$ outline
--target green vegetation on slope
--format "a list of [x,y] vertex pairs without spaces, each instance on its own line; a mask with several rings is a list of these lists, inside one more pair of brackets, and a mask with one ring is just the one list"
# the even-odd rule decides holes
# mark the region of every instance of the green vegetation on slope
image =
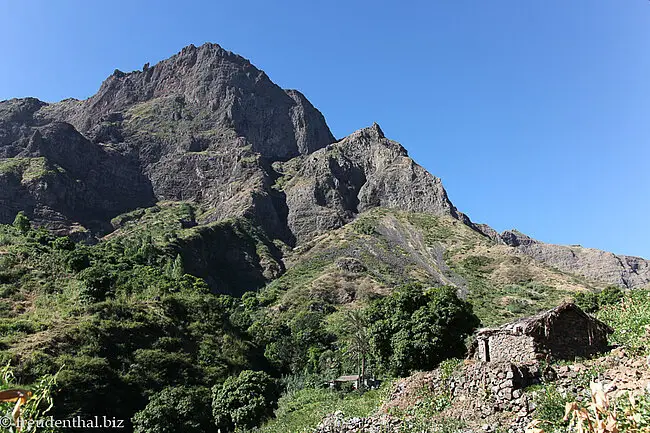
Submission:
[[[359,415],[377,406],[378,392],[344,395],[320,388],[341,374],[406,375],[416,369],[431,369],[447,357],[463,355],[465,339],[479,323],[470,305],[456,296],[464,291],[483,322],[493,323],[540,310],[574,287],[563,275],[531,264],[523,257],[506,255],[488,239],[452,219],[378,209],[289,253],[244,218],[197,226],[202,211],[187,203],[169,203],[124,214],[112,220],[116,230],[95,245],[78,244],[33,227],[21,214],[13,226],[0,226],[0,360],[11,362],[21,383],[31,383],[60,370],[54,410],[56,417],[103,414],[134,420],[136,431],[153,432],[160,426],[197,432],[218,421],[225,431],[235,428],[254,428],[279,405],[266,429],[305,428],[325,413],[359,404]],[[248,390],[258,373],[284,384],[249,408],[246,399],[229,400],[222,389]],[[294,391],[288,384],[306,375],[313,378],[309,385]],[[177,405],[187,412],[182,424],[169,422]],[[204,410],[190,411],[190,407],[209,408],[208,418]],[[288,391],[277,403],[278,391]],[[286,273],[282,259],[291,265]],[[234,413],[255,414],[238,418]],[[461,290],[440,286],[454,284]],[[236,298],[223,293],[245,294]],[[311,410],[296,408],[303,404]]]

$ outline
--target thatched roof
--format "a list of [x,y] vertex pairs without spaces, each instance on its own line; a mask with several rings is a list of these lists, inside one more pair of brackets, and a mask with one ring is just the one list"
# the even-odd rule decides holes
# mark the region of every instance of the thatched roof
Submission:
[[523,318],[496,328],[486,328],[480,329],[477,333],[478,337],[504,333],[515,335],[530,335],[538,332],[542,329],[544,334],[548,335],[548,331],[553,322],[561,315],[567,312],[572,311],[584,317],[593,328],[602,333],[610,334],[614,332],[612,328],[606,324],[582,311],[578,306],[573,303],[565,303],[552,309],[529,317]]

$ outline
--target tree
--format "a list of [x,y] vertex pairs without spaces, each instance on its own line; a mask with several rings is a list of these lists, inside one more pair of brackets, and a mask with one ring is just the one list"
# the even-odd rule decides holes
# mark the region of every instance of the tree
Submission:
[[55,239],[52,243],[52,246],[54,249],[66,251],[71,251],[75,249],[75,244],[69,237],[65,236],[63,237],[59,237]]
[[31,229],[31,224],[29,219],[23,211],[19,211],[14,220],[13,226],[17,229],[23,234],[27,234]]
[[208,388],[179,386],[166,388],[152,397],[144,409],[136,413],[133,419],[134,433],[174,433],[178,432],[193,433],[200,433],[214,430],[214,424],[210,412],[210,397]]
[[184,269],[183,262],[181,257],[179,253],[175,259],[172,265],[171,270],[171,276],[172,278],[179,279],[185,274]]
[[363,311],[359,310],[350,310],[345,314],[347,333],[347,349],[348,353],[356,357],[357,361],[359,377],[359,386],[364,388],[366,373],[367,359],[371,349],[371,339],[369,331],[367,318]]
[[221,386],[217,385],[213,387],[212,409],[216,426],[224,432],[231,432],[238,428],[253,428],[261,424],[263,420],[271,415],[276,403],[279,394],[276,382],[266,372],[246,370],[236,377],[230,376]]
[[368,316],[371,350],[380,368],[393,375],[404,376],[415,370],[429,370],[434,368],[445,359],[464,356],[466,351],[465,339],[481,324],[469,303],[457,297],[455,289],[450,287],[438,287],[425,290],[420,284],[410,284],[398,288],[389,296],[375,301],[368,310]]

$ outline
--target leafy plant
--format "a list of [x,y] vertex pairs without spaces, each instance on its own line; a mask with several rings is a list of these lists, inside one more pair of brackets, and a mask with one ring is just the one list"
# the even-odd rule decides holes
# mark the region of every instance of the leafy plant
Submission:
[[[610,400],[607,389],[600,382],[592,382],[590,386],[591,400],[586,405],[575,401],[565,403],[563,422],[568,423],[566,432],[589,433],[639,433],[650,432],[650,399],[646,394],[638,399],[631,394],[627,394],[627,399],[622,399],[618,402]],[[545,433],[544,426],[550,423],[540,416],[530,424],[526,430],[527,433]]]
[[31,224],[29,219],[23,211],[20,211],[16,216],[12,225],[22,233],[26,234],[31,230]]
[[213,388],[212,409],[215,423],[222,431],[229,432],[237,428],[252,428],[257,426],[265,419],[271,416],[279,394],[277,384],[269,375],[263,372],[246,370],[236,377],[229,377],[222,385],[218,385]]
[[420,285],[412,284],[397,288],[390,296],[375,301],[368,311],[372,350],[380,368],[394,376],[404,376],[415,370],[432,370],[443,360],[452,357],[462,357],[465,353],[464,341],[478,326],[480,322],[473,312],[470,304],[458,298],[454,289],[450,287],[431,288],[426,290]]
[[[40,427],[38,421],[42,419],[44,415],[50,412],[54,404],[53,393],[57,384],[58,373],[51,375],[45,375],[39,378],[32,386],[28,387],[29,396],[24,405],[18,406],[12,402],[10,403],[6,402],[0,403],[0,411],[6,418],[14,418],[17,426],[25,433],[54,431],[46,429]],[[15,389],[18,387],[13,369],[8,362],[4,367],[0,369],[0,390]]]
[[152,397],[145,408],[133,417],[134,433],[174,433],[182,431],[188,433],[199,433],[213,430],[214,424],[210,408],[210,394],[208,388],[179,386],[166,388]]

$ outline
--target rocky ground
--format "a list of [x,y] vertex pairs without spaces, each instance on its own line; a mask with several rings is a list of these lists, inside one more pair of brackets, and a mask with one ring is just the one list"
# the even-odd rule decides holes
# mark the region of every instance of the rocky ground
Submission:
[[[432,394],[440,391],[439,372],[419,373],[399,381],[387,401],[378,413],[366,418],[346,418],[341,411],[325,417],[314,433],[375,433],[447,431],[444,426],[451,421],[460,421],[458,430],[465,433],[506,431],[514,433],[523,433],[532,420],[538,418],[536,410],[539,397],[551,387],[561,395],[576,395],[579,402],[590,400],[589,385],[592,380],[602,382],[609,391],[609,396],[614,399],[621,398],[629,393],[639,395],[650,392],[650,358],[630,353],[621,347],[599,358],[582,362],[556,364],[549,367],[540,366],[541,384],[513,392],[511,401],[506,405],[495,403],[484,395],[476,395],[474,399],[461,396],[454,398],[449,406],[430,417],[431,424],[437,424],[442,427],[420,427],[415,419],[408,416],[408,408],[421,407],[423,402],[432,395],[421,391],[428,388]],[[461,372],[471,367],[464,365]],[[504,375],[504,384],[509,379]]]

